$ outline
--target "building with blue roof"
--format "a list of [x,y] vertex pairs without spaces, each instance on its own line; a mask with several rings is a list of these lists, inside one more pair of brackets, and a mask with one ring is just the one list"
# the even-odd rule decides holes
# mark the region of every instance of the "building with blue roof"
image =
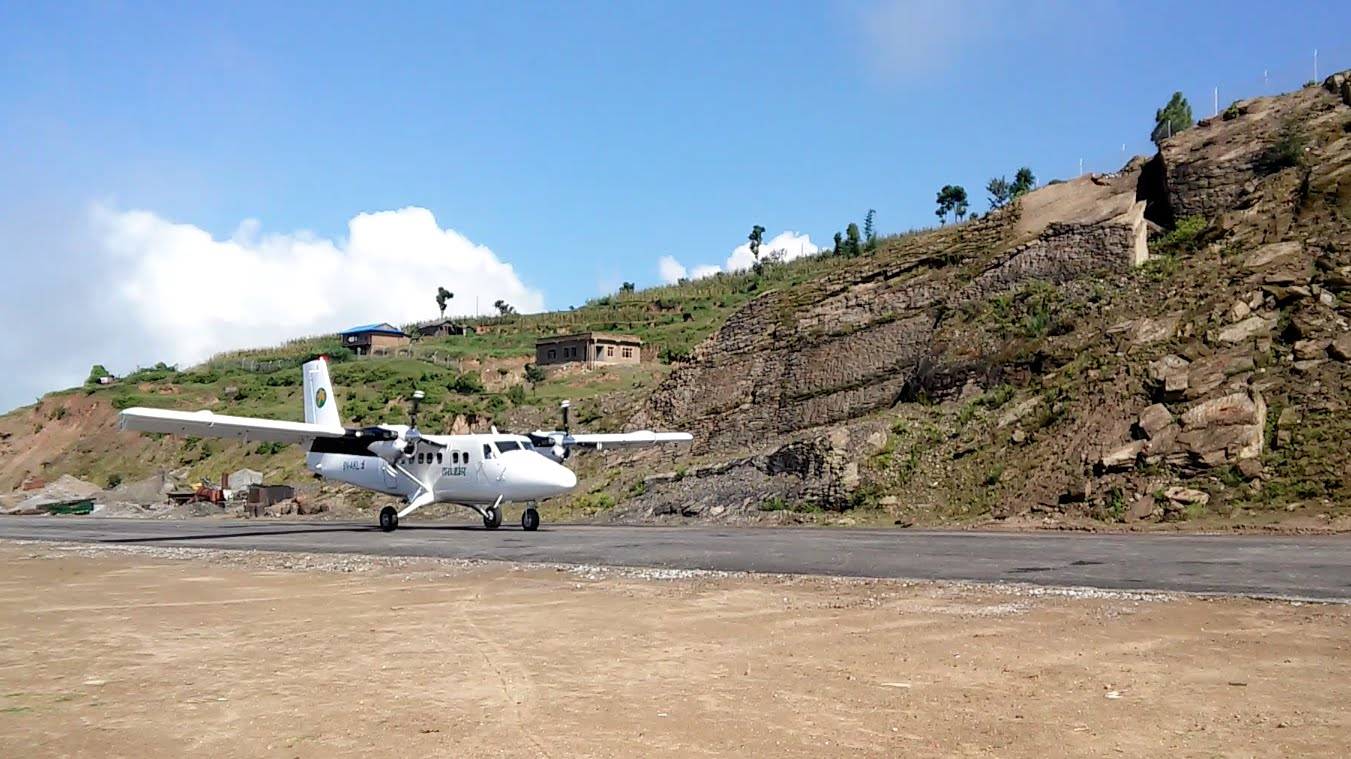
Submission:
[[409,344],[411,340],[402,330],[388,323],[375,323],[353,327],[338,333],[343,345],[357,355],[382,354]]

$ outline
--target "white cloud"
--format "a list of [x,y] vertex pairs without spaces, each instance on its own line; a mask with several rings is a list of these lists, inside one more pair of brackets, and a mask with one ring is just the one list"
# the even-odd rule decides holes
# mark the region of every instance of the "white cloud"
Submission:
[[[722,271],[731,272],[745,270],[753,266],[755,260],[748,242],[735,247],[723,266],[708,264],[698,265],[690,269],[670,255],[662,256],[658,262],[658,269],[663,282],[672,284],[684,278],[695,280],[715,275]],[[762,243],[760,250],[762,260],[788,261],[818,253],[821,249],[813,243],[808,235],[790,231],[785,231]]]
[[669,255],[661,257],[658,262],[658,267],[659,275],[662,281],[667,284],[673,284],[687,276],[687,272],[686,267],[673,257]]
[[[511,265],[454,230],[441,228],[430,210],[414,207],[357,215],[349,221],[347,239],[331,240],[306,232],[264,235],[257,220],[244,220],[229,239],[216,239],[195,225],[171,222],[149,211],[124,211],[99,205],[91,208],[84,250],[70,249],[61,267],[82,272],[79,280],[60,293],[63,302],[89,305],[87,309],[64,308],[32,324],[27,340],[28,358],[61,376],[47,376],[45,389],[80,383],[93,362],[119,373],[158,361],[190,365],[225,350],[275,345],[299,336],[329,333],[363,323],[387,321],[396,325],[436,317],[435,289],[442,285],[454,293],[448,313],[473,312],[476,296],[485,312],[496,299],[506,300],[524,313],[543,309],[543,294],[523,284]],[[22,371],[19,366],[4,366],[5,374]],[[26,400],[20,396],[2,399],[10,404]]]
[[[762,260],[770,260],[789,261],[819,252],[819,247],[812,243],[809,236],[792,231],[784,231],[760,245],[760,256]],[[746,242],[735,248],[724,265],[726,272],[750,269],[756,260],[750,249],[750,243]]]

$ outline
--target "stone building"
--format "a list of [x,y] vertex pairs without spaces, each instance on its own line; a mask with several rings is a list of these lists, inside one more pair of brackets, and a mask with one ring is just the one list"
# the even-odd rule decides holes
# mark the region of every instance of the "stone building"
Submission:
[[369,355],[373,353],[380,353],[409,344],[411,340],[403,331],[387,323],[378,323],[358,326],[341,332],[340,336],[343,346],[351,350],[357,355]]
[[422,324],[417,327],[417,332],[420,337],[435,337],[473,335],[476,331],[474,327],[456,321],[450,318],[444,318],[426,324]]
[[637,336],[594,332],[539,338],[536,343],[536,365],[545,365],[583,362],[588,365],[637,364],[641,362],[642,341]]

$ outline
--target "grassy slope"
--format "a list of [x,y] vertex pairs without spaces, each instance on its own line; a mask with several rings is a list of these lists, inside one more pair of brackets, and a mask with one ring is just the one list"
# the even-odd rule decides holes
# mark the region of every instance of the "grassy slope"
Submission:
[[[420,421],[426,431],[449,431],[456,422],[480,430],[491,424],[519,430],[554,424],[557,402],[572,399],[575,420],[593,430],[618,430],[666,373],[666,358],[685,354],[736,309],[766,289],[790,287],[820,275],[834,264],[828,259],[804,259],[769,267],[762,276],[744,273],[608,296],[569,311],[470,320],[483,330],[477,335],[418,340],[399,356],[350,359],[334,336],[303,337],[275,347],[234,351],[183,371],[163,366],[141,369],[110,386],[89,385],[49,393],[37,403],[0,416],[0,491],[16,487],[28,473],[51,478],[68,473],[100,484],[139,478],[162,470],[186,472],[189,479],[212,478],[246,465],[276,480],[304,480],[303,454],[295,448],[129,435],[115,430],[116,411],[136,405],[298,420],[302,417],[299,364],[320,353],[335,357],[332,372],[345,423],[406,422],[408,398],[415,387],[427,393]],[[559,371],[532,388],[524,383],[522,367],[532,356],[536,335],[591,330],[636,333],[660,357],[638,367],[616,367],[589,372]]]

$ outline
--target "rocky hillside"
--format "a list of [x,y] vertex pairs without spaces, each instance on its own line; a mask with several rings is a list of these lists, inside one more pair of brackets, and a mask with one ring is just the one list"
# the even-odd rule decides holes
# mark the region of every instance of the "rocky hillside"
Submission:
[[1342,453],[1351,441],[1347,361],[1351,356],[1351,107],[1344,75],[1320,88],[1236,103],[1225,114],[1172,137],[1152,159],[1135,159],[1117,175],[1086,177],[1037,190],[1012,208],[966,224],[889,241],[877,255],[849,262],[818,280],[761,295],[736,313],[652,394],[641,420],[696,431],[694,458],[680,471],[644,478],[619,511],[626,516],[694,515],[733,519],[760,512],[864,509],[909,524],[953,519],[1180,520],[1210,516],[1248,524],[1306,517],[1329,523],[1351,506],[1351,469]]

